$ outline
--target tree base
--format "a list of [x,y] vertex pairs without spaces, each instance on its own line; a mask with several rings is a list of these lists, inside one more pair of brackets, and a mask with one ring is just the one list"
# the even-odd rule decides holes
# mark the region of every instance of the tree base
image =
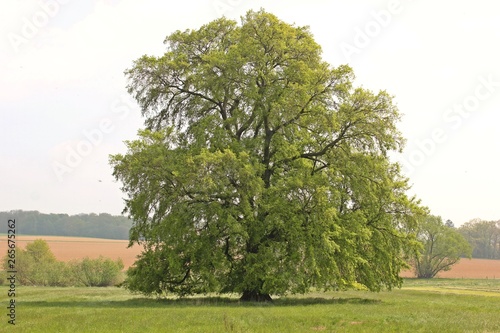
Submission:
[[272,302],[272,297],[268,294],[264,294],[254,291],[244,291],[241,297],[240,296],[240,301],[249,302]]

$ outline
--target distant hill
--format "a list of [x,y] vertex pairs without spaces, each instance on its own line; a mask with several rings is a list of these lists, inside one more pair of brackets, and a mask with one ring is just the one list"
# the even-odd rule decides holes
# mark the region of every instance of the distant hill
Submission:
[[0,233],[7,233],[7,223],[8,219],[16,219],[16,233],[23,235],[45,235],[62,236],[85,237],[114,239],[127,240],[129,237],[129,231],[132,225],[132,221],[126,217],[122,216],[114,216],[106,213],[96,214],[80,214],[76,215],[60,214],[46,214],[35,211],[29,211],[16,210],[7,212],[0,212]]

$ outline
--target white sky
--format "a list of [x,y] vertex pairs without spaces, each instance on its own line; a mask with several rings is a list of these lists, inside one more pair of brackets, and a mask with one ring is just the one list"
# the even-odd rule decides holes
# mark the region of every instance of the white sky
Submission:
[[212,0],[201,1],[119,0],[5,0],[0,13],[0,211],[18,209],[70,214],[100,212],[119,214],[124,208],[119,184],[114,181],[108,155],[124,151],[124,140],[132,139],[143,124],[138,107],[126,94],[123,71],[132,66],[132,61],[144,54],[162,55],[164,38],[175,30],[194,29],[222,15],[237,19],[248,10],[264,8],[286,22],[309,26],[323,49],[323,57],[333,65],[350,64],[357,75],[357,84],[376,91],[384,89],[393,95],[404,117],[399,127],[408,141],[404,154],[393,157],[405,165],[404,171],[411,181],[412,190],[433,213],[460,224],[477,217],[490,220],[500,218],[500,135],[498,131],[500,100],[500,1],[364,0],[346,1]]

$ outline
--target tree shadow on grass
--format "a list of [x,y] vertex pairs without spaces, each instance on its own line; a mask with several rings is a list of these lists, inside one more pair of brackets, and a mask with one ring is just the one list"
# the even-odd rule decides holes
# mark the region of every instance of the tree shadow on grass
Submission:
[[187,298],[167,299],[141,298],[135,298],[122,301],[90,300],[58,301],[19,301],[20,306],[37,308],[52,307],[59,307],[80,308],[84,307],[95,308],[140,308],[185,307],[229,307],[276,307],[299,306],[324,305],[340,305],[345,304],[368,305],[381,303],[381,300],[361,298],[340,298],[302,297],[298,298],[288,297],[277,298],[271,302],[243,302],[236,298],[224,297],[191,297]]

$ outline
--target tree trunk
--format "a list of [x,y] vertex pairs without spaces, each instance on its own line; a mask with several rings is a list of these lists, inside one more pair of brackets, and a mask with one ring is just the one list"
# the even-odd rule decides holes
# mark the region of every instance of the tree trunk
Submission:
[[240,298],[241,301],[248,302],[272,302],[272,299],[269,294],[263,294],[259,292],[255,291],[244,291],[241,297]]

